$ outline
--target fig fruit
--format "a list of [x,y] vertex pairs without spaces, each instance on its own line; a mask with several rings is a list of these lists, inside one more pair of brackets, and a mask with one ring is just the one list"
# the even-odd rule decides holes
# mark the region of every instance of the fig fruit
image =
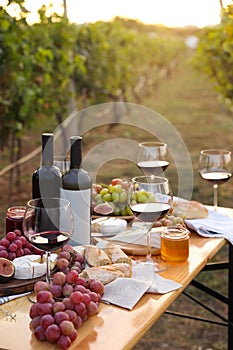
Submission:
[[114,210],[112,206],[106,202],[105,203],[101,203],[96,205],[94,208],[94,212],[101,215],[107,215],[112,214]]
[[15,269],[13,262],[6,258],[0,257],[0,282],[4,282],[13,277]]

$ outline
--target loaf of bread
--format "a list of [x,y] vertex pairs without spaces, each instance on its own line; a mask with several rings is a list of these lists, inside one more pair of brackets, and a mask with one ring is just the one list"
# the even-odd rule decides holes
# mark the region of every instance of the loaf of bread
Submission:
[[96,266],[107,265],[112,263],[110,259],[106,253],[105,252],[105,251],[97,247],[92,245],[89,245],[85,247],[85,258],[88,265],[92,267]]
[[206,218],[208,215],[208,211],[206,207],[201,203],[197,201],[185,201],[179,200],[174,202],[173,203],[173,210],[172,214],[175,216],[181,217],[184,219],[197,219]]

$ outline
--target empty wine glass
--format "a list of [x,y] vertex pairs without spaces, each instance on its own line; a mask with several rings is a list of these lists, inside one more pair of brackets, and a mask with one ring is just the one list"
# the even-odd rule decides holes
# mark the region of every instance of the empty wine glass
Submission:
[[64,175],[70,168],[70,159],[68,157],[64,156],[54,156],[54,165],[60,169],[62,175]]
[[65,199],[57,198],[38,198],[29,200],[27,204],[23,222],[23,231],[25,236],[32,245],[39,249],[46,252],[46,281],[50,284],[50,253],[66,244],[72,236],[73,230],[73,216],[69,201]]
[[199,160],[199,173],[201,178],[205,180],[213,185],[214,193],[214,210],[217,210],[218,202],[218,186],[224,183],[230,179],[232,175],[231,164],[231,152],[227,150],[221,149],[205,149],[201,150]]
[[147,253],[144,262],[149,263],[154,263],[154,271],[161,271],[165,269],[166,265],[161,261],[157,260],[157,261],[152,258],[151,235],[151,231],[153,226],[155,222],[163,217],[168,214],[172,206],[172,196],[171,189],[168,178],[151,175],[152,176],[139,176],[132,179],[128,194],[129,198],[129,205],[134,215],[141,221],[145,222],[147,229],[146,235],[147,249]]
[[167,145],[166,143],[158,142],[141,142],[143,143],[139,143],[137,153],[137,166],[143,171],[145,175],[158,175],[163,176],[163,172],[165,171],[169,164],[167,152]]

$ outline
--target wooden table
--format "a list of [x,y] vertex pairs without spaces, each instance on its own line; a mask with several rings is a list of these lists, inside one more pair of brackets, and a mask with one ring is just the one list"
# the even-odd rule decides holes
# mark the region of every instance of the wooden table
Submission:
[[[110,350],[131,349],[164,312],[168,307],[190,283],[194,278],[205,266],[209,261],[227,242],[223,239],[219,238],[213,239],[207,238],[203,238],[194,233],[192,233],[190,243],[190,255],[188,261],[183,263],[168,263],[168,269],[160,274],[182,284],[183,288],[163,295],[145,294],[134,308],[130,311],[118,307],[107,305],[101,303],[99,314],[88,319],[78,331],[78,337],[71,345],[69,349],[90,350]],[[42,342],[35,339],[29,327],[29,311],[31,304],[26,296],[3,305],[2,307],[12,313],[16,313],[16,320],[11,321],[0,313],[0,348],[14,350],[32,350],[47,349],[54,350],[59,348],[46,341]],[[233,217],[233,209],[220,208],[222,212]],[[229,341],[229,349],[232,349],[232,338]],[[229,335],[233,329],[229,327]],[[233,273],[231,268],[231,283]],[[233,312],[231,304],[231,314]]]

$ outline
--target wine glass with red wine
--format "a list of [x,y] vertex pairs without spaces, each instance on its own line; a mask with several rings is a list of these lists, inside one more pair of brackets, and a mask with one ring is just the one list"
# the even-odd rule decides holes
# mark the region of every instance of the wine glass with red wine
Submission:
[[46,281],[50,284],[50,253],[65,245],[71,237],[73,232],[73,217],[70,204],[68,200],[60,198],[39,198],[35,199],[32,199],[28,201],[23,221],[23,231],[26,238],[33,246],[46,252]]
[[208,182],[213,185],[214,193],[214,210],[217,210],[218,202],[218,186],[224,183],[230,179],[232,175],[231,162],[231,152],[227,150],[221,149],[205,149],[201,150],[199,160],[199,173],[202,179],[206,180]]
[[137,153],[137,166],[143,171],[145,175],[150,175],[163,176],[164,171],[165,171],[169,164],[168,156],[167,151],[167,144],[160,142],[141,142],[143,143],[139,143]]
[[151,231],[155,222],[163,217],[171,211],[172,205],[172,193],[170,184],[168,178],[151,175],[152,176],[139,176],[132,179],[128,194],[129,198],[129,205],[135,217],[146,224],[147,232],[145,233],[146,237],[147,251],[146,257],[143,261],[147,263],[154,263],[154,271],[160,271],[165,270],[166,266],[161,260],[157,259],[153,259],[152,255],[151,236]]

